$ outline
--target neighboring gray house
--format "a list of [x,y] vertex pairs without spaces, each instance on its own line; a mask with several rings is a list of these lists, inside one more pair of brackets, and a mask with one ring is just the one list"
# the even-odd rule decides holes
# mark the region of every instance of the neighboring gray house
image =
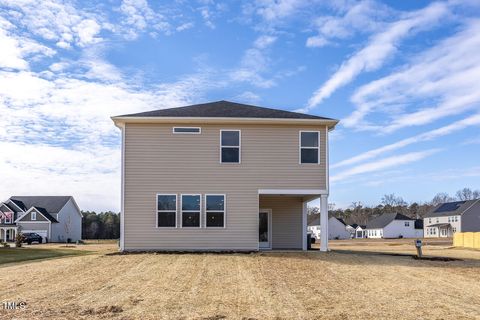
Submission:
[[425,237],[452,237],[455,232],[480,232],[480,199],[460,201],[439,204],[430,210],[424,217],[424,233]]
[[[322,228],[323,235],[328,235],[328,212],[327,208],[329,191],[328,158],[328,134],[339,121],[318,116],[222,101],[113,117],[114,124],[122,130],[122,161],[121,228],[120,251],[149,250],[248,251],[266,249],[307,249],[307,202],[320,198],[321,219],[325,222]],[[326,251],[328,247],[328,240],[326,236],[321,242],[321,250]]]
[[415,228],[415,220],[408,217],[402,214],[396,213],[385,213],[367,222],[366,231],[366,236],[369,238],[412,238],[421,237]]
[[82,217],[80,210],[73,197],[69,196],[14,196],[3,202],[0,202],[0,241],[13,241],[17,233],[34,232],[42,236],[44,242],[65,242],[68,238],[72,241],[76,241],[81,239]]

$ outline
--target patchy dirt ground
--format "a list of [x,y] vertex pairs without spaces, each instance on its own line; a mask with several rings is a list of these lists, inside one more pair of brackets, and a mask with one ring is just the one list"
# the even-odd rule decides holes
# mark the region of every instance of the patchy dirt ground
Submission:
[[100,243],[72,248],[72,250],[97,250],[95,254],[0,266],[0,302],[13,301],[28,303],[23,310],[0,310],[0,319],[244,319],[480,319],[480,251],[449,248],[449,243],[425,248],[439,256],[459,257],[465,260],[449,262],[415,260],[410,257],[379,255],[375,251],[403,252],[410,245],[401,241],[368,241],[332,242],[332,248],[339,250],[326,253],[316,251],[291,253],[221,254],[142,254],[115,255],[115,244]]

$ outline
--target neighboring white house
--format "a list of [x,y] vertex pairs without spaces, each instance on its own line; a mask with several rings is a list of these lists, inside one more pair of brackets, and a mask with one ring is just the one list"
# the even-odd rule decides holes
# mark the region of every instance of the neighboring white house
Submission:
[[396,213],[387,213],[375,218],[367,223],[366,229],[367,237],[370,238],[413,238],[417,237],[417,233],[415,227],[415,220],[408,217],[402,214]]
[[366,238],[367,234],[366,227],[365,225],[357,225],[356,229],[355,230],[355,238]]
[[480,232],[480,199],[473,200],[459,201],[439,204],[424,216],[424,233],[425,237],[452,237],[455,232]]
[[[329,240],[336,239],[350,239],[350,232],[345,228],[347,227],[345,223],[342,219],[334,217],[330,217],[328,221]],[[317,218],[309,224],[307,229],[316,239],[320,239],[321,231],[320,218]]]
[[14,196],[3,202],[0,202],[0,240],[5,242],[14,240],[17,233],[36,233],[42,236],[44,242],[65,242],[68,238],[72,241],[76,241],[81,239],[82,229],[82,216],[80,210],[73,197],[69,196]]

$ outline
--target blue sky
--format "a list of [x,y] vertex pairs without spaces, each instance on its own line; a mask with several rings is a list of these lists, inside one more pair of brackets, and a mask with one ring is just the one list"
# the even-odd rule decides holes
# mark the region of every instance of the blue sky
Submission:
[[213,0],[168,2],[135,0],[113,1],[18,1],[0,0],[0,145],[1,199],[16,194],[73,194],[84,210],[119,210],[120,176],[120,137],[109,116],[223,99],[332,117],[342,120],[330,140],[331,190],[330,201],[338,207],[348,207],[353,200],[374,206],[385,193],[395,193],[410,202],[430,200],[437,192],[453,193],[463,186],[480,189],[480,3],[476,1],[337,1],[273,0],[219,2]]

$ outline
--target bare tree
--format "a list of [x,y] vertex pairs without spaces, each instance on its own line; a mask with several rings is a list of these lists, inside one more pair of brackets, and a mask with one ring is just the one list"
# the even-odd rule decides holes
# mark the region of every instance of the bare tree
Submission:
[[471,200],[476,199],[480,197],[480,190],[476,190],[472,191],[470,188],[466,188],[466,187],[462,189],[457,191],[456,194],[456,198],[461,201]]
[[434,197],[431,202],[431,205],[435,206],[441,203],[444,203],[454,201],[455,199],[451,197],[448,193],[443,192],[441,193],[437,193]]
[[397,196],[393,193],[391,194],[386,194],[382,197],[381,201],[384,206],[390,206],[392,207],[403,206],[407,204],[402,197],[398,196]]
[[68,245],[70,237],[71,229],[71,218],[69,215],[66,221],[65,220],[64,228],[66,236],[65,242],[66,240],[66,246]]

